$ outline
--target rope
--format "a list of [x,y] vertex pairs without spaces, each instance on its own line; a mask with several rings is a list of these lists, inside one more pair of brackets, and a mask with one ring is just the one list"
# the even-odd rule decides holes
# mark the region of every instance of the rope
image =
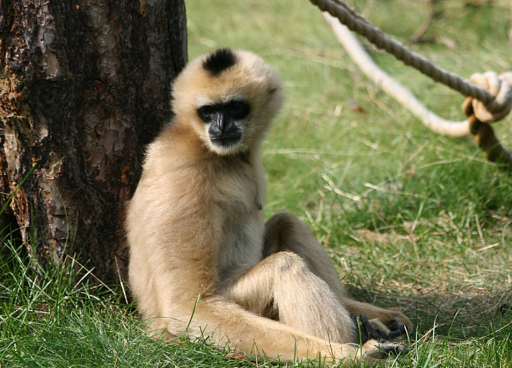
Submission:
[[[340,0],[309,0],[324,12],[324,18],[335,34],[338,40],[345,48],[355,62],[379,86],[422,120],[424,124],[437,133],[456,137],[467,135],[469,132],[474,135],[476,144],[485,152],[488,160],[501,164],[503,168],[512,174],[512,154],[503,147],[495,135],[490,123],[500,120],[510,112],[512,105],[512,72],[507,72],[498,76],[495,72],[477,73],[472,75],[469,82],[463,80],[458,76],[435,66],[424,58],[412,52],[396,41],[392,39],[352,10]],[[460,122],[451,122],[441,118],[427,109],[405,88],[394,80],[377,66],[364,50],[354,35],[347,28],[365,37],[376,46],[387,51],[406,64],[414,67],[434,80],[448,86],[466,96],[463,106],[463,110],[468,117],[468,121]],[[337,17],[339,22],[332,18]],[[347,27],[343,26],[340,22],[344,23]]]
[[470,131],[474,136],[476,145],[485,153],[488,160],[502,165],[502,168],[506,170],[510,173],[512,173],[512,154],[504,147],[503,147],[497,137],[496,137],[491,125],[483,122],[478,119],[475,113],[472,99],[471,97],[467,97],[462,106],[464,113],[468,116]]
[[352,59],[367,76],[377,85],[394,98],[403,106],[409,110],[429,128],[433,131],[439,134],[455,137],[462,137],[470,134],[469,124],[468,120],[457,122],[446,120],[427,109],[412,93],[380,68],[372,59],[364,49],[356,36],[336,19],[324,11],[323,16],[327,23],[333,31],[338,41],[340,42]]
[[404,46],[387,35],[367,21],[362,17],[341,1],[333,0],[310,0],[313,4],[337,18],[351,30],[363,36],[376,46],[390,53],[399,60],[417,69],[424,74],[436,81],[444,84],[457,91],[463,95],[472,97],[482,102],[487,105],[494,100],[494,96],[486,90],[464,80],[456,75],[449,72],[434,65],[426,59],[409,50]]

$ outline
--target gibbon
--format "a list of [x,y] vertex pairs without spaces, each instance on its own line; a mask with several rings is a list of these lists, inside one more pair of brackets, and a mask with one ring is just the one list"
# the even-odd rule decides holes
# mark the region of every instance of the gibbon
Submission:
[[261,147],[264,136],[283,102],[283,87],[277,73],[259,57],[247,51],[221,49],[192,61],[177,78],[173,86],[173,119],[148,148],[141,179],[128,208],[126,230],[130,249],[129,282],[140,312],[153,332],[168,338],[209,336],[217,345],[230,347],[246,353],[284,360],[314,359],[320,355],[330,363],[343,359],[369,361],[407,350],[404,346],[387,340],[413,327],[410,320],[399,311],[387,310],[349,299],[327,254],[311,233],[306,224],[290,213],[281,212],[264,221],[266,186],[261,158]]

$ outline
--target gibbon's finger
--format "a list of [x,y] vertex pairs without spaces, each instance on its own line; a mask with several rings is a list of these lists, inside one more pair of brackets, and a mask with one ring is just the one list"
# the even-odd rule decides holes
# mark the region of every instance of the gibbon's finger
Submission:
[[381,337],[388,339],[389,335],[391,331],[387,326],[387,325],[382,322],[379,318],[376,318],[369,320],[370,325],[374,328]]
[[389,336],[390,340],[392,340],[406,334],[407,331],[407,327],[403,324],[398,321],[398,320],[393,321],[388,327],[390,330]]
[[358,333],[358,341],[361,341],[363,344],[370,339],[383,339],[392,341],[406,334],[407,327],[397,319],[386,325],[382,321],[377,318],[370,320],[365,316],[361,314],[358,319],[355,315],[351,314],[352,319],[356,325]]
[[355,327],[355,329],[357,334],[356,341],[359,342],[364,345],[368,340],[367,335],[366,333],[363,333],[363,328],[360,321],[355,315],[351,313],[350,317]]
[[364,344],[369,340],[378,340],[382,339],[389,340],[389,335],[384,331],[379,330],[381,329],[376,329],[368,319],[367,317],[361,314],[357,317],[351,313],[351,317],[356,326],[356,329],[358,333],[358,341]]
[[380,344],[379,349],[386,355],[394,354],[393,355],[405,354],[409,352],[409,349],[405,346],[401,344],[392,343],[392,342],[384,340],[380,340],[379,342]]
[[409,349],[404,345],[391,342],[381,339],[377,340],[373,339],[367,341],[363,346],[367,351],[366,355],[371,358],[376,359],[383,359],[393,355],[405,354],[409,352]]
[[356,341],[363,345],[369,340],[369,338],[367,330],[362,322],[358,317],[353,314],[350,314],[353,323],[354,323],[357,335],[356,337]]

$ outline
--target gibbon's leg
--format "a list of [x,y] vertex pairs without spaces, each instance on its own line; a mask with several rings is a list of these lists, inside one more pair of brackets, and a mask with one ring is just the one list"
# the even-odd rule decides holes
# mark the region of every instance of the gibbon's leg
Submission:
[[245,309],[264,317],[277,319],[282,323],[294,329],[327,341],[339,343],[353,343],[357,341],[357,331],[348,311],[340,304],[337,297],[326,282],[311,272],[303,259],[298,255],[292,252],[285,251],[273,254],[265,258],[258,264],[227,285],[223,286],[223,294],[229,299],[240,305]]
[[389,335],[390,330],[403,332],[405,326],[410,332],[412,328],[412,323],[402,312],[380,308],[367,303],[358,302],[348,298],[336,272],[326,252],[311,233],[307,224],[288,212],[280,212],[271,217],[265,225],[265,257],[278,252],[287,251],[295,253],[302,258],[313,273],[326,282],[348,312],[356,316],[365,315],[375,328]]
[[[146,313],[156,313],[147,315],[157,337],[172,338],[183,334],[191,338],[210,336],[214,342],[220,345],[226,345],[244,352],[280,359],[284,361],[291,360],[316,359],[319,353],[329,363],[345,359],[353,361],[371,362],[402,351],[401,346],[387,342],[367,341],[362,347],[355,344],[339,344],[308,335],[276,321],[256,315],[236,304],[226,300],[225,296],[212,294],[196,297],[193,291],[186,295],[175,295],[172,291],[175,286],[176,275],[170,270],[153,270],[149,267],[145,285],[150,293],[145,297],[151,296],[147,303],[140,304]],[[159,282],[150,282],[156,278],[149,274],[154,271],[158,272]],[[158,305],[159,312],[147,308]],[[292,258],[299,257],[292,254]]]
[[[282,360],[313,358],[319,353],[329,362],[340,359],[347,359],[354,361],[370,362],[408,351],[404,346],[386,341],[366,340],[362,346],[357,343],[358,337],[354,324],[349,314],[343,307],[325,281],[312,273],[300,256],[291,252],[280,252],[271,255],[227,285],[221,291],[224,296],[237,304],[232,304],[229,311],[223,311],[224,316],[230,316],[220,324],[220,335],[226,334],[229,338],[231,346],[244,351],[263,353],[270,357],[277,353]],[[220,311],[220,304],[209,304],[214,306],[216,312]],[[214,326],[219,324],[202,322],[201,325]],[[277,317],[279,322],[273,320],[269,317]],[[202,316],[207,314],[200,310]]]

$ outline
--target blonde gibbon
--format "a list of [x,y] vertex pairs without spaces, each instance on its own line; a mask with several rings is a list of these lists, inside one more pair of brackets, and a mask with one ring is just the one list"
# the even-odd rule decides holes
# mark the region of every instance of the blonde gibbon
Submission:
[[259,57],[247,51],[221,49],[191,61],[173,84],[173,119],[148,148],[141,180],[129,205],[126,228],[130,251],[129,281],[134,298],[151,331],[168,337],[185,336],[191,339],[206,335],[218,345],[257,355],[284,360],[299,360],[321,356],[331,363],[341,359],[370,361],[406,350],[405,346],[388,341],[412,327],[410,320],[399,311],[388,310],[349,299],[326,252],[310,232],[306,224],[288,212],[275,213],[268,221],[264,221],[266,186],[261,158],[261,145],[270,124],[283,103],[283,86],[276,72]]

